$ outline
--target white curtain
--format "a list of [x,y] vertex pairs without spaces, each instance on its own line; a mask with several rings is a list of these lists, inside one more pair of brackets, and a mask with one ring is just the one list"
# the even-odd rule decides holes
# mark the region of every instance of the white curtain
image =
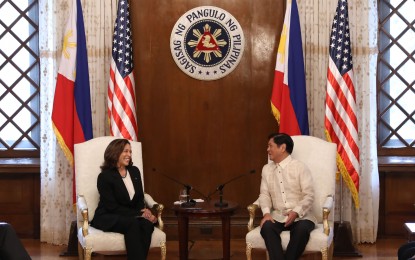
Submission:
[[[41,191],[41,241],[56,244],[67,244],[71,222],[76,219],[73,206],[72,195],[72,168],[56,143],[56,139],[52,129],[51,115],[57,74],[61,55],[63,34],[72,4],[77,2],[74,0],[39,0],[39,8],[40,12],[39,19],[40,34],[39,41],[41,69]],[[87,1],[82,0],[83,12],[86,35],[91,93],[91,100],[93,127],[93,136],[100,136],[105,135],[108,129],[106,117],[106,89],[109,76],[109,60],[111,56],[113,23],[116,15],[116,0]]]
[[[379,200],[379,184],[377,162],[376,139],[376,74],[377,52],[377,0],[356,0],[348,1],[349,7],[349,21],[354,69],[355,87],[357,99],[359,132],[360,162],[360,188],[359,192],[360,208],[355,210],[347,185],[343,185],[343,193],[340,197],[340,181],[337,182],[336,201],[336,220],[350,221],[355,242],[375,242],[377,233]],[[325,99],[329,51],[328,47],[331,27],[337,5],[338,0],[297,0],[298,4],[305,60],[307,92],[310,127],[311,135],[325,139],[324,129]],[[340,206],[342,206],[342,216],[340,216]]]

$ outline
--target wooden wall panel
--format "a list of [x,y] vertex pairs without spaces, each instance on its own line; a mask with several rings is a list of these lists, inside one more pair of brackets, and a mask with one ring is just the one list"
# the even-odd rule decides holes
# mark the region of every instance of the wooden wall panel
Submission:
[[[166,205],[165,215],[173,214],[168,208],[178,197],[179,185],[158,174],[162,173],[176,178],[185,183],[190,184],[206,195],[215,190],[216,186],[238,175],[247,173],[252,169],[256,169],[256,174],[245,177],[227,185],[224,189],[224,198],[238,202],[242,206],[236,215],[247,216],[246,206],[258,197],[261,170],[267,159],[266,146],[268,134],[277,130],[277,124],[271,113],[270,102],[274,73],[276,53],[284,15],[284,1],[266,0],[203,1],[187,0],[164,1],[131,0],[131,16],[133,31],[139,137],[143,145],[144,174],[146,191],[153,195],[155,199]],[[170,35],[176,21],[186,12],[196,6],[217,6],[232,14],[242,26],[246,42],[243,57],[237,68],[229,75],[221,79],[213,81],[202,81],[191,78],[181,71],[174,61],[170,51]]]
[[0,221],[9,223],[13,226],[20,238],[40,238],[40,174],[39,159],[8,159],[0,158]]
[[404,226],[404,222],[415,222],[415,193],[413,192],[415,185],[415,180],[414,176],[415,170],[415,158],[411,157],[400,157],[380,156],[379,161],[380,200],[379,207],[379,222],[378,237],[407,237],[407,232]]

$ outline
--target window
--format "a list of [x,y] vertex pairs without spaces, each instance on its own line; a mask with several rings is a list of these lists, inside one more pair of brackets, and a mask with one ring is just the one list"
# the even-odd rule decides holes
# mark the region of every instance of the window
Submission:
[[379,54],[377,80],[378,120],[378,147],[379,155],[393,154],[396,155],[415,155],[415,88],[414,84],[415,80],[415,59],[414,55],[415,51],[415,0],[379,0]]
[[40,148],[40,108],[39,101],[40,97],[39,76],[38,17],[38,0],[4,0],[0,2],[0,65],[0,157],[38,157]]

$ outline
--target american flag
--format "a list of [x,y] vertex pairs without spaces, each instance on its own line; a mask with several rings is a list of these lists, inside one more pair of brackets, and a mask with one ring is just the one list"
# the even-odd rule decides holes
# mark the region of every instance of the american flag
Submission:
[[117,15],[114,27],[112,57],[110,72],[110,78],[108,88],[108,114],[109,118],[111,135],[125,138],[136,142],[138,134],[136,111],[135,86],[133,68],[132,36],[129,15],[129,4],[127,0],[119,0]]
[[328,140],[337,144],[337,162],[338,168],[346,184],[351,192],[356,208],[360,207],[358,194],[359,188],[359,162],[358,129],[356,95],[353,80],[353,66],[350,39],[348,12],[348,5],[347,0],[339,0],[335,16],[333,20],[330,40],[329,63],[327,75],[327,86],[325,116],[325,124],[326,136]]

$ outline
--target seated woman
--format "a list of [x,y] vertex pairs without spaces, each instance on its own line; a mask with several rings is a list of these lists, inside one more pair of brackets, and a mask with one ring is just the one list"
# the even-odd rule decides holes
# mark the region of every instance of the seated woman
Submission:
[[398,260],[415,260],[415,242],[408,242],[400,247],[398,251]]
[[99,230],[123,233],[127,252],[127,259],[132,260],[145,260],[150,246],[152,233],[157,219],[150,210],[145,207],[144,194],[140,172],[138,168],[134,166],[131,157],[132,152],[130,142],[125,139],[116,139],[109,144],[104,153],[104,161],[101,167],[102,172],[98,175],[97,186],[100,196],[100,200],[93,219],[90,224]]

